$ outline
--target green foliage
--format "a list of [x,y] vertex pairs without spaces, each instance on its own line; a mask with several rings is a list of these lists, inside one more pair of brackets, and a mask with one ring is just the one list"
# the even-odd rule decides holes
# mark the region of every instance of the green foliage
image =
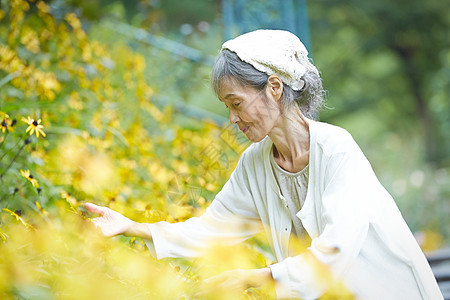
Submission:
[[[403,135],[423,135],[424,159],[438,166],[448,166],[450,137],[448,133],[450,107],[443,94],[448,93],[448,77],[436,76],[448,72],[448,45],[446,41],[447,21],[444,5],[441,1],[379,1],[372,3],[363,3],[359,1],[342,2],[331,0],[320,4],[311,4],[311,28],[317,30],[313,35],[313,55],[322,71],[325,83],[330,92],[329,106],[337,108],[324,114],[323,117],[331,121],[344,114],[369,109],[379,114],[379,120]],[[329,9],[324,9],[323,4]]]
[[[447,39],[448,23],[446,4],[441,1],[381,1],[371,2],[330,0],[309,3],[310,23],[312,42],[312,54],[315,63],[322,72],[325,87],[328,91],[327,108],[321,114],[321,120],[342,126],[350,131],[368,158],[381,181],[397,202],[407,221],[413,231],[441,233],[448,244],[450,224],[446,216],[450,211],[449,169],[450,127],[450,105],[448,101],[449,86],[449,51]],[[441,244],[443,240],[423,247],[429,249]]]
[[[114,35],[104,42],[90,38],[75,13],[69,13],[59,18],[54,16],[51,8],[42,1],[32,2],[16,0],[2,7],[0,59],[0,118],[2,122],[0,136],[0,177],[1,182],[0,203],[1,298],[124,298],[177,298],[195,291],[201,270],[183,273],[169,264],[157,262],[150,257],[143,240],[117,238],[110,242],[99,236],[85,219],[86,213],[82,205],[85,199],[108,206],[139,222],[180,221],[201,214],[230,175],[244,146],[234,131],[209,122],[196,121],[190,129],[184,128],[186,117],[175,111],[171,105],[161,106],[154,91],[165,90],[155,74],[165,75],[170,58],[160,54],[161,63],[153,63],[126,44],[115,41]],[[261,267],[266,259],[250,248],[238,250],[255,267]],[[171,89],[181,89],[176,77]],[[178,262],[189,269],[189,262]],[[102,285],[101,295],[96,289]]]

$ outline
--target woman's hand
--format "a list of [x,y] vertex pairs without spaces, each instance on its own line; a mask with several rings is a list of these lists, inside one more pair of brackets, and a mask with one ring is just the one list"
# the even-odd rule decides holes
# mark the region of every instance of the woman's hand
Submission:
[[220,274],[204,280],[202,285],[201,290],[196,296],[202,296],[206,294],[215,293],[222,291],[227,292],[242,293],[247,289],[253,287],[259,287],[268,283],[272,281],[272,275],[269,267],[261,269],[253,269],[249,270],[241,269],[226,271]]
[[106,207],[97,206],[97,205],[87,202],[84,207],[89,211],[95,213],[100,214],[100,217],[94,218],[90,220],[95,226],[95,227],[100,229],[105,236],[110,237],[121,234],[125,234],[133,228],[137,223],[127,218],[121,214],[117,212]]

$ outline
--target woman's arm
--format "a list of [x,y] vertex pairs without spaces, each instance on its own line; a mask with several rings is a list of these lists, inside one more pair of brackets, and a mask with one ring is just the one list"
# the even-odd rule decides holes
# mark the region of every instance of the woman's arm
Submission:
[[152,239],[152,235],[146,223],[144,223],[132,222],[135,224],[132,224],[128,230],[124,233],[125,236],[129,236],[138,237],[143,239],[150,240]]
[[148,227],[146,223],[138,223],[133,221],[119,213],[106,207],[97,206],[97,205],[87,202],[84,207],[91,212],[99,214],[101,216],[90,220],[96,227],[100,229],[105,236],[109,237],[122,234],[128,236],[133,236],[142,238],[150,240],[152,237],[151,232]]
[[[202,289],[201,294],[206,294],[210,292],[215,292],[217,288],[231,291],[240,292],[252,287],[257,288],[272,281],[271,269],[267,267],[262,269],[253,269],[249,270],[241,269],[227,271],[205,280]],[[152,234],[147,223],[141,223],[135,222],[117,212],[106,207],[99,206],[88,202],[85,205],[86,209],[94,213],[100,214],[101,216],[90,220],[94,225],[101,230],[104,235],[109,237],[121,234],[129,236],[139,237],[148,240],[152,240]],[[228,225],[233,222],[228,219]]]

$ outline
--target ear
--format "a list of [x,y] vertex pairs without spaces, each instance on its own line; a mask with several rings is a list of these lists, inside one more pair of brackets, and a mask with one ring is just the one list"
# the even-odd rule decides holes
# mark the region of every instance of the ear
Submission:
[[280,99],[283,91],[283,83],[281,79],[275,74],[271,74],[273,75],[270,75],[267,81],[267,87],[268,91],[275,99],[277,101]]

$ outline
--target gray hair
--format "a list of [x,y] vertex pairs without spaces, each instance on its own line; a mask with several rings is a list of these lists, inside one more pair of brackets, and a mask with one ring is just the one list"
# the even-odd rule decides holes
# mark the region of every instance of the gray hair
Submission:
[[[243,86],[249,86],[254,88],[259,91],[263,90],[266,86],[269,77],[266,73],[256,70],[252,65],[242,61],[235,53],[227,49],[223,49],[218,55],[212,70],[211,79],[211,85],[216,95],[220,94],[220,85],[222,79],[230,79],[234,80],[239,84]],[[317,118],[318,111],[324,104],[325,91],[322,86],[322,80],[316,67],[311,62],[307,61],[304,63],[307,70],[302,78],[305,84],[301,90],[297,91],[293,90],[289,85],[283,83],[282,106],[285,112],[293,108],[296,104],[307,118]]]

